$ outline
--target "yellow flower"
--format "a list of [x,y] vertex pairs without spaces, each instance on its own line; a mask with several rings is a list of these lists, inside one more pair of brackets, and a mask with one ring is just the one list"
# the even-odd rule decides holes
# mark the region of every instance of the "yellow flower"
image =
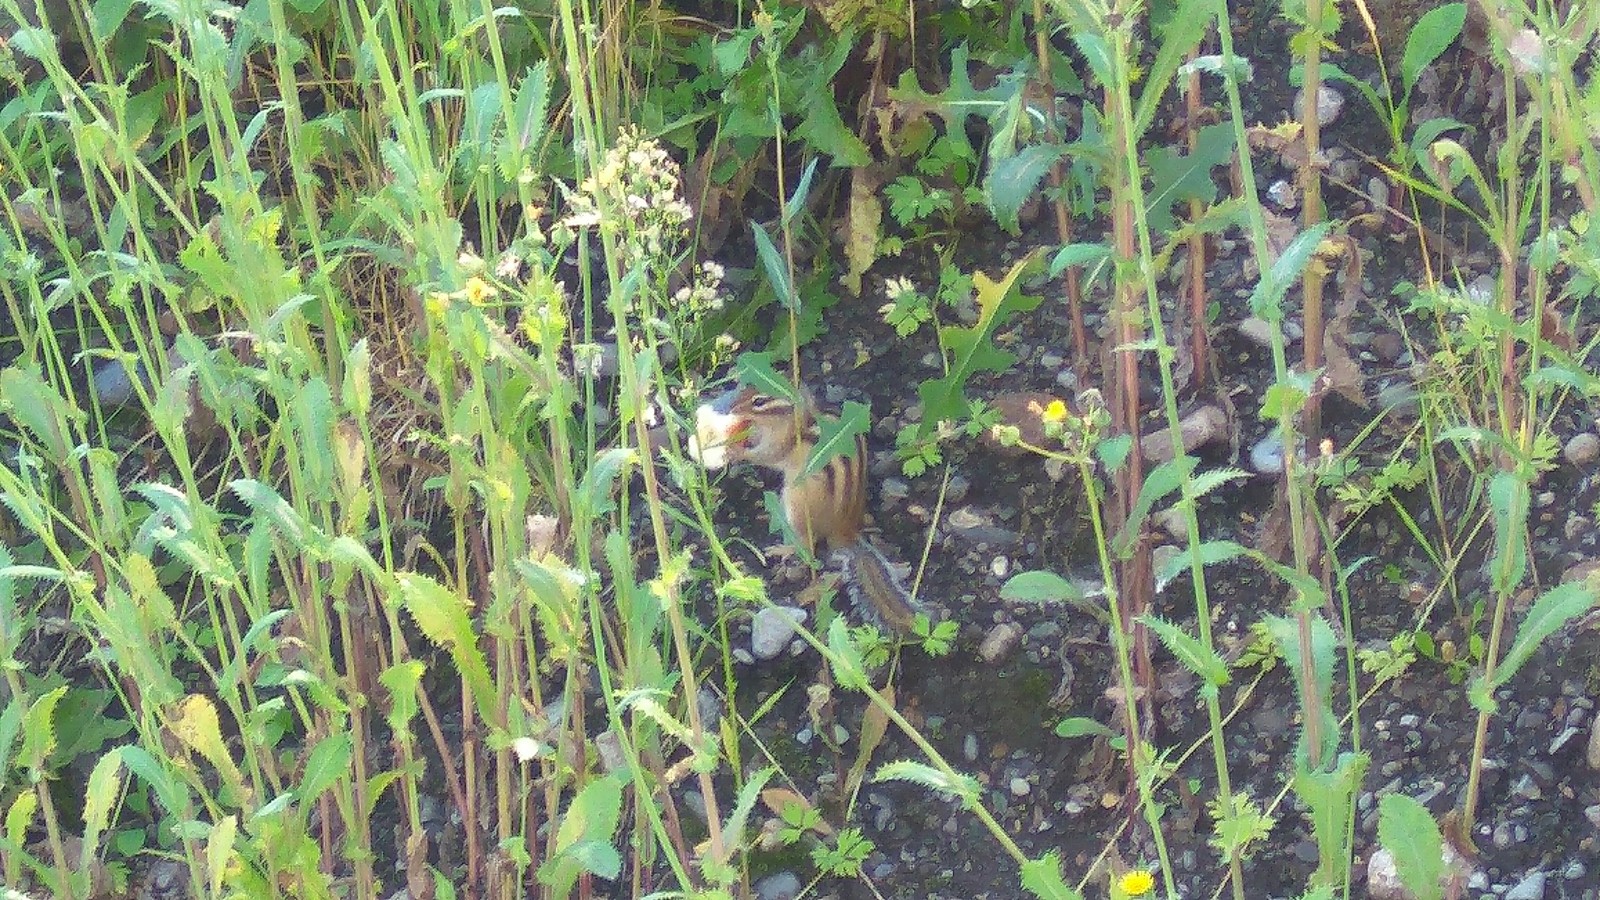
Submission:
[[1054,424],[1059,423],[1065,420],[1068,414],[1067,406],[1062,399],[1053,399],[1048,403],[1043,412],[1042,417],[1045,422]]
[[1123,896],[1131,897],[1139,897],[1153,892],[1155,881],[1153,873],[1143,870],[1133,870],[1121,875],[1118,885]]
[[475,306],[481,306],[486,299],[493,297],[497,294],[497,289],[478,276],[473,276],[467,280],[464,289],[465,299]]

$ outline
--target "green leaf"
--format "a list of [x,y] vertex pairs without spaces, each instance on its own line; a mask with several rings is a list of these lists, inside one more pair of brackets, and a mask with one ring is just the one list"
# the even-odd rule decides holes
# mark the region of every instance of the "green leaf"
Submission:
[[1014,234],[1019,232],[1019,213],[1022,206],[1037,194],[1040,181],[1053,165],[1065,155],[1065,148],[1060,145],[1041,145],[1030,145],[1017,154],[995,161],[990,169],[984,186],[987,202],[998,224],[1008,232]]
[[1068,739],[1085,736],[1093,736],[1112,737],[1117,733],[1095,719],[1083,717],[1070,717],[1057,724],[1054,731],[1057,736]]
[[1142,531],[1153,506],[1167,496],[1178,491],[1198,462],[1197,458],[1185,454],[1156,466],[1146,477],[1133,508],[1112,544],[1113,553],[1119,558],[1127,558]]
[[79,863],[81,871],[88,871],[90,864],[100,856],[100,836],[109,827],[111,814],[122,799],[122,781],[120,777],[122,753],[122,748],[114,748],[100,757],[90,775],[85,792],[82,816],[84,827],[82,850]]
[[19,761],[36,778],[44,778],[46,762],[56,746],[56,735],[55,712],[57,705],[67,692],[68,685],[61,685],[39,697],[30,705],[24,718],[23,727],[24,738]]
[[793,190],[789,199],[784,206],[782,220],[784,224],[791,223],[804,208],[818,163],[818,158],[813,157],[807,165],[799,182]]
[[1492,565],[1492,577],[1496,593],[1509,594],[1521,583],[1527,566],[1525,537],[1530,505],[1530,492],[1526,481],[1512,472],[1498,471],[1491,480],[1488,493],[1493,515],[1495,542],[1495,555]]
[[576,795],[561,815],[554,852],[538,869],[538,879],[551,888],[552,896],[567,897],[579,875],[586,872],[613,879],[620,869],[620,858],[611,843],[620,818],[622,802],[622,782],[616,775],[593,779]]
[[1015,360],[1014,355],[995,346],[992,339],[995,331],[1013,315],[1031,310],[1039,304],[1040,298],[1026,298],[1012,293],[1022,274],[1041,251],[1035,250],[1016,262],[1001,281],[994,282],[981,272],[974,273],[973,280],[979,314],[977,322],[971,327],[947,326],[940,329],[941,336],[954,361],[946,377],[924,381],[918,389],[924,407],[920,433],[925,435],[933,432],[941,421],[957,421],[965,418],[969,405],[964,393],[967,380],[977,372],[1004,372]]
[[1559,585],[1543,593],[1533,604],[1518,629],[1513,643],[1497,667],[1490,688],[1497,689],[1505,685],[1529,659],[1543,641],[1574,619],[1585,614],[1600,604],[1600,591],[1594,578]]
[[1177,222],[1172,210],[1180,204],[1184,206],[1183,212],[1187,214],[1187,204],[1192,200],[1197,200],[1207,207],[1216,201],[1219,189],[1211,174],[1214,169],[1229,164],[1234,155],[1235,147],[1231,123],[1223,122],[1201,128],[1197,133],[1197,145],[1193,152],[1187,153],[1164,146],[1153,147],[1145,155],[1150,174],[1151,185],[1146,200],[1147,219],[1152,233],[1166,233],[1175,230]]
[[1271,322],[1282,320],[1281,302],[1288,290],[1299,282],[1305,268],[1310,262],[1331,226],[1326,221],[1302,232],[1295,237],[1259,280],[1249,301],[1252,313]]
[[1110,248],[1105,243],[1074,243],[1061,248],[1052,259],[1049,269],[1050,278],[1055,278],[1068,268],[1102,262],[1111,258]]
[[799,311],[799,299],[789,275],[789,269],[784,259],[765,230],[758,222],[751,221],[752,235],[763,270],[781,305],[786,309],[793,311]]
[[1462,31],[1466,14],[1466,4],[1457,2],[1444,5],[1430,10],[1419,18],[1408,35],[1400,69],[1404,94],[1409,95],[1422,71],[1436,60],[1456,41]]
[[1230,676],[1227,664],[1213,649],[1206,646],[1196,637],[1188,633],[1176,625],[1161,618],[1147,615],[1138,619],[1154,632],[1171,653],[1187,668],[1212,686],[1219,687],[1228,683]]
[[302,806],[307,806],[338,781],[349,769],[354,747],[352,735],[346,731],[325,736],[310,753],[296,793]]
[[1319,849],[1319,881],[1335,881],[1345,861],[1350,858],[1347,845],[1348,817],[1354,804],[1370,759],[1366,754],[1342,753],[1337,765],[1327,772],[1297,771],[1294,777],[1294,790],[1309,809],[1309,816]]
[[450,653],[458,671],[468,686],[484,722],[497,722],[500,718],[496,708],[496,696],[486,660],[473,630],[466,601],[427,576],[414,573],[398,573],[396,582],[403,604],[425,637]]
[[844,406],[840,417],[823,419],[819,423],[820,434],[799,477],[803,480],[823,470],[834,458],[842,456],[854,456],[858,451],[856,437],[870,432],[869,406],[858,402],[848,402]]
[[[1207,566],[1232,560],[1244,555],[1252,555],[1252,551],[1235,542],[1229,541],[1210,541],[1199,544],[1202,565]],[[1189,553],[1177,553],[1169,556],[1160,570],[1154,573],[1158,582],[1168,582],[1189,568],[1191,563]]]
[[1020,865],[1020,878],[1022,887],[1040,900],[1081,900],[1081,895],[1068,886],[1061,875],[1059,853],[1052,849],[1037,859],[1027,859]]
[[610,513],[614,506],[612,491],[614,485],[624,471],[639,460],[638,452],[631,448],[613,448],[600,453],[585,472],[573,497],[576,506],[586,511],[591,517],[600,518]]
[[881,766],[873,776],[875,782],[895,780],[908,782],[960,800],[969,805],[979,802],[980,792],[978,783],[970,777],[959,773],[951,776],[929,765],[908,760],[898,760]]
[[237,479],[229,483],[230,490],[251,508],[253,513],[274,526],[290,542],[300,547],[305,547],[310,529],[297,510],[272,487],[256,479]]
[[835,681],[841,688],[864,693],[871,685],[866,673],[866,666],[859,648],[849,635],[849,627],[843,616],[838,616],[830,623],[827,634],[827,641],[830,651],[827,655]]
[[1380,844],[1392,853],[1402,885],[1419,900],[1438,900],[1442,895],[1441,883],[1445,873],[1443,859],[1443,838],[1437,823],[1422,804],[1413,798],[1399,793],[1388,793],[1380,799],[1378,833]]
[[1038,570],[1018,573],[1007,580],[1000,590],[1001,600],[1035,603],[1080,602],[1086,597],[1080,588],[1061,576],[1049,571]]
[[22,426],[39,446],[41,452],[49,462],[58,467],[66,464],[70,448],[68,430],[69,421],[82,418],[82,412],[69,404],[64,398],[34,372],[14,367],[0,371],[0,409],[6,410],[15,421]]

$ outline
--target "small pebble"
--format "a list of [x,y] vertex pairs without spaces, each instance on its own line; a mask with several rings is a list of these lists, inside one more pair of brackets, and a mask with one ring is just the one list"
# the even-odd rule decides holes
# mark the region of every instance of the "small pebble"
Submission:
[[979,749],[978,737],[973,733],[969,733],[964,737],[962,751],[964,759],[969,763],[977,760]]
[[751,650],[756,659],[771,660],[781,654],[796,632],[796,626],[807,619],[807,610],[794,607],[767,607],[758,611],[752,619],[751,632]]
[[795,874],[786,869],[763,877],[753,884],[752,889],[758,900],[793,900],[801,893],[803,886],[801,879]]
[[1003,622],[994,626],[985,636],[979,647],[979,656],[986,663],[993,665],[1005,659],[1014,651],[1023,633],[1021,626],[1013,622]]
[[1582,432],[1569,439],[1563,450],[1563,454],[1568,463],[1574,466],[1587,466],[1595,462],[1600,456],[1600,437],[1592,432]]
[[1530,873],[1504,894],[1504,900],[1544,900],[1546,876],[1542,871],[1535,871]]
[[1026,796],[1030,792],[1031,788],[1027,779],[1019,776],[1013,776],[1009,782],[1009,789],[1013,796],[1020,797]]

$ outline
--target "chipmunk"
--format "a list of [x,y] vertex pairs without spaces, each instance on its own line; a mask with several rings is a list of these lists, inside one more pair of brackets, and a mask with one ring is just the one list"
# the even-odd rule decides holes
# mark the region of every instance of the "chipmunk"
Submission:
[[783,474],[781,502],[791,528],[809,552],[822,543],[840,565],[843,580],[857,609],[901,634],[909,634],[920,607],[905,589],[890,563],[862,533],[866,503],[866,446],[864,436],[856,435],[854,452],[834,456],[818,472],[804,474],[820,432],[818,406],[809,391],[800,386],[792,400],[746,387],[734,390],[697,410],[697,435],[690,452],[710,470],[743,460]]

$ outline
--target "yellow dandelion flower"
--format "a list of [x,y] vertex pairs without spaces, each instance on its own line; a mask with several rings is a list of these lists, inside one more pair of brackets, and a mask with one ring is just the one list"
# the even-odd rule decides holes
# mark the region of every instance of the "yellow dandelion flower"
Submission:
[[473,276],[467,280],[464,289],[464,297],[475,306],[481,306],[489,298],[494,297],[497,293],[497,289],[479,277]]
[[1155,879],[1153,873],[1145,870],[1133,870],[1122,875],[1119,880],[1118,886],[1123,895],[1129,897],[1140,897],[1151,893],[1155,885]]
[[1066,405],[1062,399],[1053,399],[1048,403],[1043,412],[1042,417],[1046,423],[1059,423],[1063,421],[1067,418],[1068,412]]

